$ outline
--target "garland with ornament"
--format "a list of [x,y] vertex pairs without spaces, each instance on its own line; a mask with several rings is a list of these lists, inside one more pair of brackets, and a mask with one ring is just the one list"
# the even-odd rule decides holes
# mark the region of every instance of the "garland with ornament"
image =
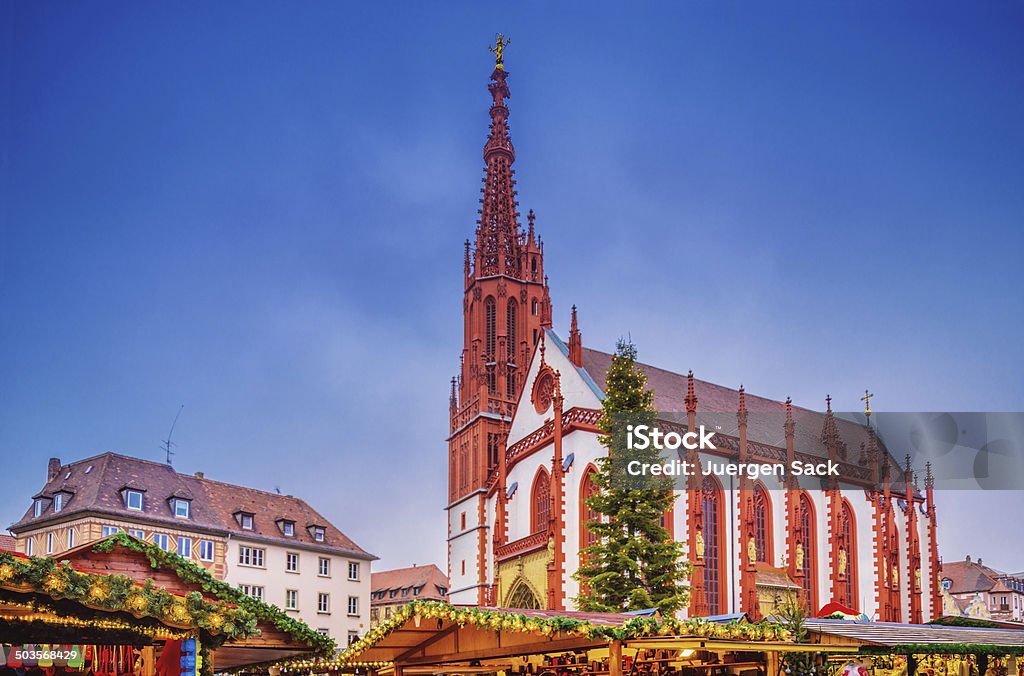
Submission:
[[31,594],[28,605],[37,611],[54,614],[58,623],[72,615],[68,623],[85,621],[98,628],[115,628],[119,620],[111,616],[110,612],[122,612],[155,625],[160,624],[203,631],[218,644],[230,638],[244,638],[258,634],[255,615],[247,610],[222,601],[210,601],[196,591],[185,595],[175,594],[155,586],[150,579],[141,584],[126,575],[101,575],[78,571],[66,563],[43,557],[23,557],[7,552],[0,552],[0,599],[14,603],[25,603],[25,594]]
[[277,606],[260,601],[225,582],[215,578],[205,569],[175,553],[166,551],[150,543],[144,542],[124,532],[120,532],[97,542],[92,549],[97,552],[104,553],[112,551],[117,546],[145,555],[153,569],[168,568],[173,570],[183,582],[199,586],[204,591],[243,610],[254,617],[253,628],[257,620],[268,623],[297,641],[310,646],[312,654],[323,657],[333,655],[337,649],[334,639],[316,631],[304,623],[289,616]]
[[536,618],[510,610],[497,610],[473,607],[457,607],[441,601],[426,601],[416,600],[397,610],[390,619],[371,630],[344,650],[334,660],[298,660],[280,664],[284,671],[322,671],[346,667],[381,667],[388,663],[358,661],[358,656],[411,620],[418,623],[426,621],[448,622],[487,630],[523,633],[538,633],[545,636],[560,635],[598,640],[623,640],[654,636],[698,636],[707,638],[755,641],[791,641],[790,633],[783,625],[769,622],[749,623],[734,622],[719,624],[700,619],[688,619],[635,617],[619,625],[604,625],[568,617]]

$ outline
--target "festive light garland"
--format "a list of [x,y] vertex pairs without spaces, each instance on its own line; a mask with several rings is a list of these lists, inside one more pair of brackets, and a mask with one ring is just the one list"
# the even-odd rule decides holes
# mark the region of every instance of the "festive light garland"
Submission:
[[[224,640],[228,638],[246,638],[258,634],[257,619],[251,611],[225,602],[207,599],[197,592],[179,595],[155,586],[150,579],[141,584],[126,575],[100,575],[79,571],[68,565],[49,558],[23,557],[0,551],[0,598],[7,602],[17,602],[24,594],[37,594],[30,604],[34,610],[44,610],[56,615],[69,626],[91,626],[99,628],[123,629],[135,626],[109,617],[109,611],[126,612],[140,619],[147,618],[182,628],[201,629]],[[74,617],[67,617],[67,609],[59,606],[62,601],[75,602],[83,610],[95,612],[95,617],[83,617],[81,612],[76,612]]]
[[39,615],[26,616],[0,613],[0,620],[4,621],[24,623],[39,622],[48,625],[63,627],[100,629],[106,631],[122,631],[128,633],[138,634],[156,640],[181,640],[191,635],[190,631],[176,631],[168,627],[158,626],[153,627],[114,619],[83,619],[65,616]]
[[[218,612],[204,615],[204,628],[213,633],[223,632],[233,636],[237,631],[250,629],[247,625],[240,625],[235,615],[252,617],[251,630],[256,631],[256,620],[266,622],[300,642],[310,646],[311,652],[322,656],[333,655],[337,648],[334,639],[316,631],[304,623],[289,616],[277,606],[265,603],[214,577],[204,568],[178,555],[137,539],[122,531],[94,544],[93,552],[111,552],[117,545],[145,555],[153,569],[172,568],[182,581],[199,586],[203,591],[228,602],[223,605],[234,612]],[[190,604],[186,610],[194,613]]]
[[591,639],[622,640],[654,636],[696,636],[715,639],[758,641],[791,641],[791,634],[785,626],[768,622],[719,624],[700,619],[684,620],[636,617],[620,625],[602,625],[567,617],[535,618],[512,611],[453,606],[440,601],[414,601],[397,610],[388,621],[377,626],[351,645],[332,660],[297,660],[280,664],[283,671],[323,671],[346,667],[373,666],[377,668],[389,666],[389,662],[358,662],[358,656],[409,621],[440,620],[487,630],[526,633],[539,633],[545,636],[557,634]]

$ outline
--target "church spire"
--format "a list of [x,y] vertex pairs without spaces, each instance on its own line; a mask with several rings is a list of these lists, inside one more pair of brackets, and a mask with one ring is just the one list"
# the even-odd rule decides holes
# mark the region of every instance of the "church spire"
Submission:
[[477,278],[504,275],[520,278],[522,259],[513,164],[516,157],[508,126],[509,111],[505,100],[511,96],[506,80],[508,72],[497,66],[492,73],[488,89],[492,97],[490,112],[491,121],[489,135],[484,147],[483,155],[486,165],[477,233]]

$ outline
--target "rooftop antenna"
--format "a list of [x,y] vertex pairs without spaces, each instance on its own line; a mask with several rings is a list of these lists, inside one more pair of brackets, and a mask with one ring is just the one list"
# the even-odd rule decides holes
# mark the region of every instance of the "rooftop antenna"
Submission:
[[174,454],[171,448],[176,445],[172,441],[173,432],[185,404],[181,404],[172,424],[166,439],[162,443],[162,448],[165,452],[166,456],[166,464],[171,465],[172,461],[171,459]]

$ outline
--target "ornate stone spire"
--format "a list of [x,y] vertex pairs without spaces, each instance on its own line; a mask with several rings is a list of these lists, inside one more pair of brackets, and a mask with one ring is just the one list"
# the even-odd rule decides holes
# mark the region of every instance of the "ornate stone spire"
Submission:
[[486,165],[477,233],[477,278],[498,275],[507,275],[520,278],[522,260],[513,165],[515,158],[515,152],[510,135],[508,124],[509,109],[504,101],[511,96],[506,81],[508,73],[503,69],[497,68],[493,71],[488,88],[492,96],[490,133],[484,147],[483,155]]

